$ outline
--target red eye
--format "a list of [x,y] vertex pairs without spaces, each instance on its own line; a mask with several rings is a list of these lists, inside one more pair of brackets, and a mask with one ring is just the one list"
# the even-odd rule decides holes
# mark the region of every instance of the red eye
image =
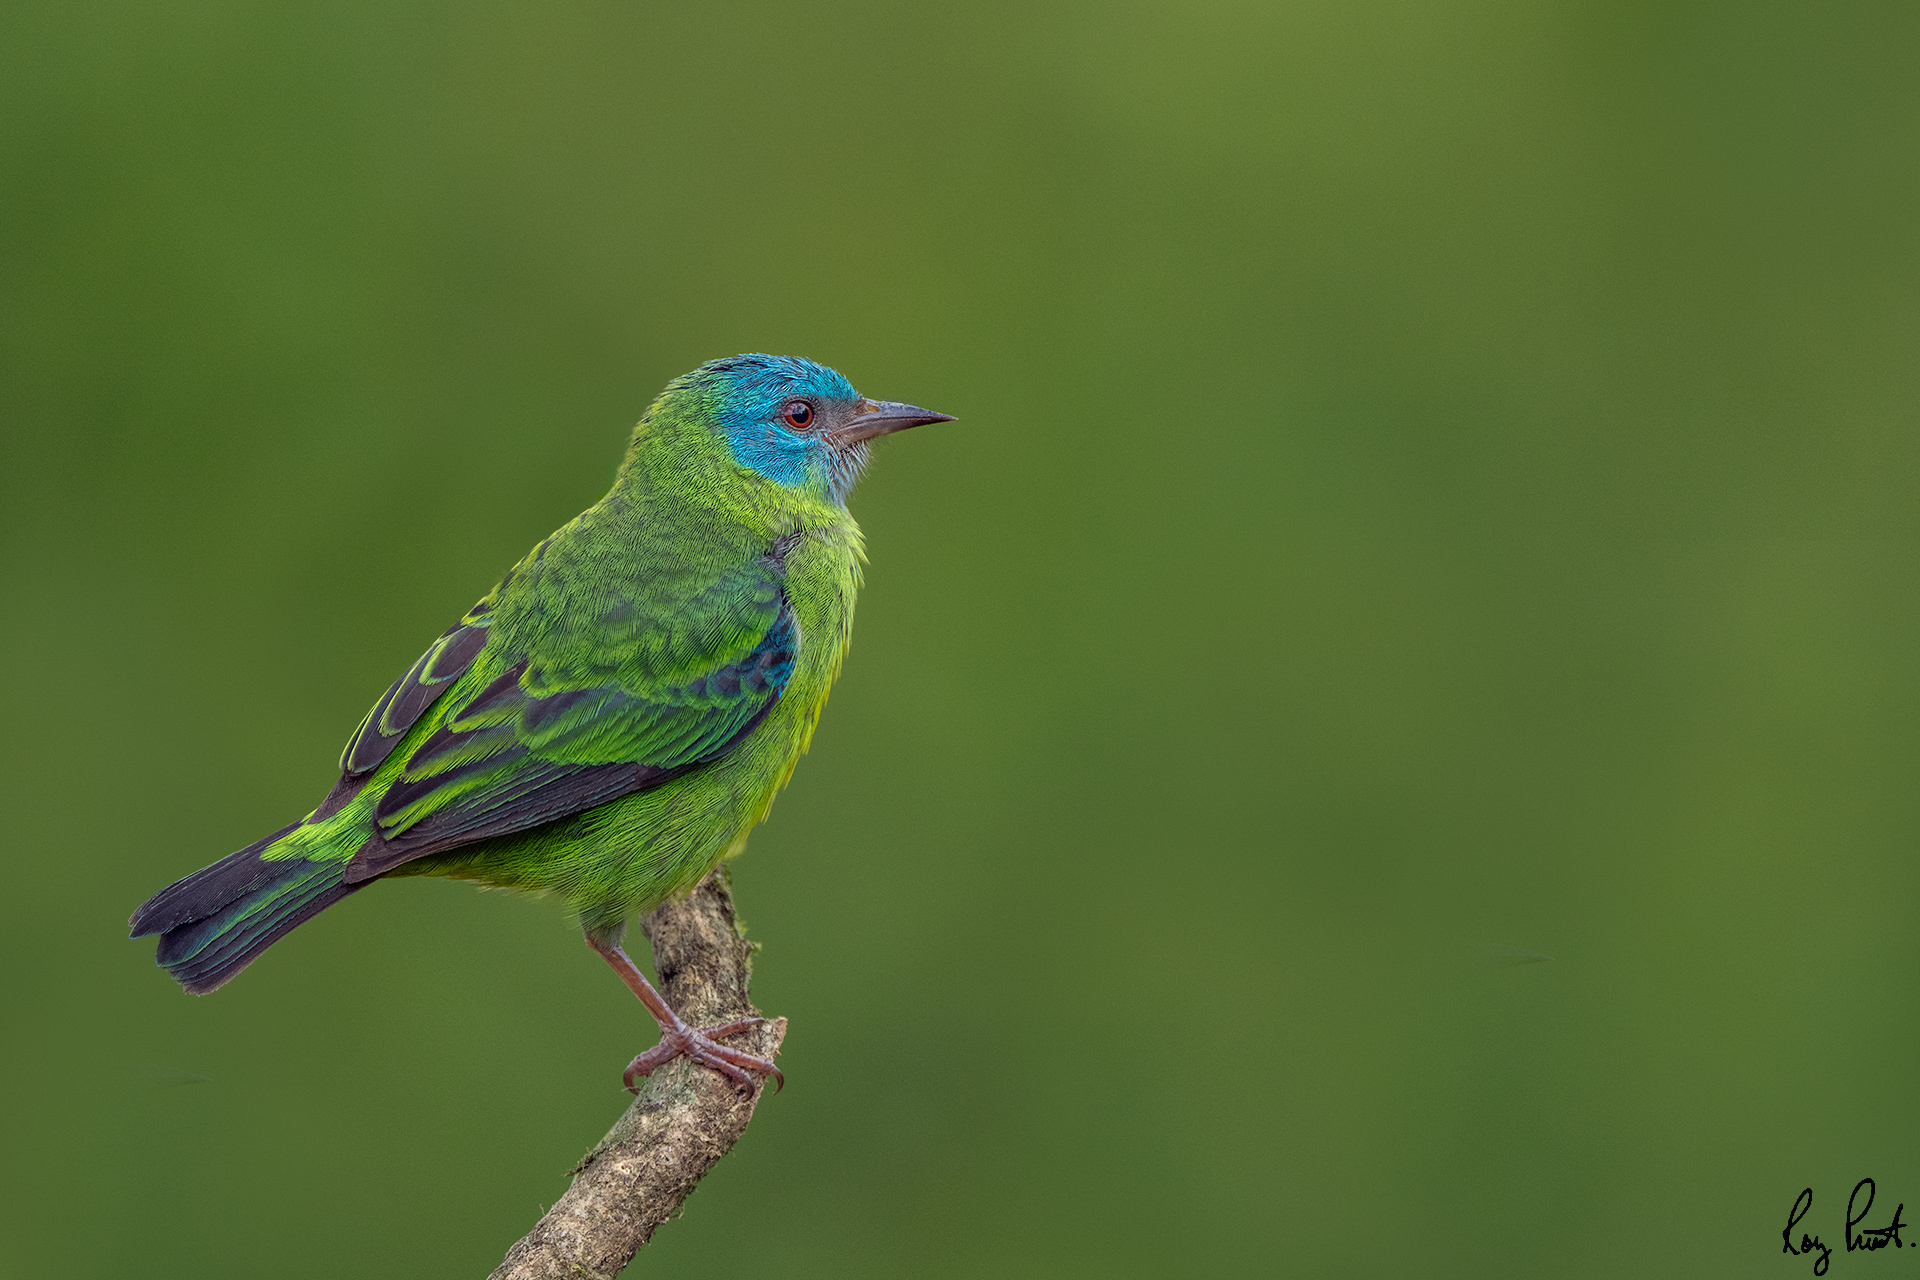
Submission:
[[814,415],[813,407],[805,401],[796,399],[787,403],[783,411],[783,419],[789,425],[797,429],[804,429],[810,425]]

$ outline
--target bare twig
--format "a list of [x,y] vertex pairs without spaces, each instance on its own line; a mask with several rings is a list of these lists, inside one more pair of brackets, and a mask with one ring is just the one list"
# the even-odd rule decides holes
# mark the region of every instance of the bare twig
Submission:
[[[678,1058],[642,1082],[639,1095],[606,1136],[576,1166],[572,1185],[525,1237],[513,1246],[489,1280],[612,1280],[663,1221],[676,1215],[699,1181],[745,1131],[766,1084],[757,1078],[752,1088],[735,1085],[714,1072]],[[684,901],[665,904],[644,918],[643,928],[651,941],[659,985],[668,1002],[693,1026],[705,1026],[756,1013],[747,994],[752,946],[741,936],[723,870],[703,881]],[[786,1019],[776,1019],[729,1038],[727,1044],[769,1059],[778,1051],[786,1030]]]

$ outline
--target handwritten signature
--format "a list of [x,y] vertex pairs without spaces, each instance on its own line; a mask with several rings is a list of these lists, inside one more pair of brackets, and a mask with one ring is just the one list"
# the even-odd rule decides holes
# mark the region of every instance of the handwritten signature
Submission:
[[[1871,1252],[1890,1247],[1903,1248],[1908,1244],[1900,1238],[1900,1233],[1907,1225],[1900,1220],[1905,1203],[1898,1204],[1888,1225],[1880,1228],[1854,1230],[1866,1219],[1875,1198],[1876,1186],[1873,1178],[1862,1178],[1849,1196],[1843,1237],[1846,1252],[1864,1251]],[[1819,1236],[1803,1232],[1797,1248],[1793,1239],[1795,1229],[1811,1210],[1814,1190],[1809,1186],[1795,1199],[1782,1234],[1783,1252],[1791,1256],[1814,1256],[1813,1272],[1814,1276],[1825,1276],[1830,1264],[1832,1249],[1821,1241]],[[1860,1200],[1863,1190],[1865,1194],[1864,1203]]]

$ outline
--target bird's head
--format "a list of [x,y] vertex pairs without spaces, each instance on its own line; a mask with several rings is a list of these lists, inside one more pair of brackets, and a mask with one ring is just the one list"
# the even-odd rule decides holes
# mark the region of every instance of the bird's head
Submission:
[[842,504],[866,464],[872,439],[914,426],[952,420],[950,416],[897,402],[872,400],[860,395],[839,372],[800,357],[747,354],[713,361],[669,384],[666,397],[691,392],[738,464],[764,478],[792,488],[808,490]]

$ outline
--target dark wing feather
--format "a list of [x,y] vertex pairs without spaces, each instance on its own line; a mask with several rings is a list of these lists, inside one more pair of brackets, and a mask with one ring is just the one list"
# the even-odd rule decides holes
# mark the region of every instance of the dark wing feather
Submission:
[[341,769],[345,779],[358,778],[376,769],[419,718],[473,662],[485,645],[491,620],[487,601],[482,603],[436,640],[406,673],[385,692],[350,739],[342,754]]
[[486,808],[447,813],[443,819],[423,821],[394,838],[373,837],[365,843],[350,863],[344,877],[348,884],[372,878],[409,861],[497,835],[508,834],[600,805],[668,779],[683,771],[640,764],[610,764],[587,766],[544,766],[526,775],[517,794],[501,795],[496,803]]
[[[523,657],[463,704],[438,713],[439,725],[410,751],[403,771],[375,804],[376,834],[366,841],[346,870],[346,882],[356,884],[416,858],[549,822],[653,786],[723,755],[773,708],[793,671],[800,640],[798,624],[778,581],[778,561],[759,560],[727,584],[726,631],[738,635],[745,626],[748,651],[701,670],[689,654],[675,654],[672,666],[689,674],[670,684],[622,678],[619,668],[595,661],[566,667]],[[424,658],[420,669],[431,674],[434,663]]]

